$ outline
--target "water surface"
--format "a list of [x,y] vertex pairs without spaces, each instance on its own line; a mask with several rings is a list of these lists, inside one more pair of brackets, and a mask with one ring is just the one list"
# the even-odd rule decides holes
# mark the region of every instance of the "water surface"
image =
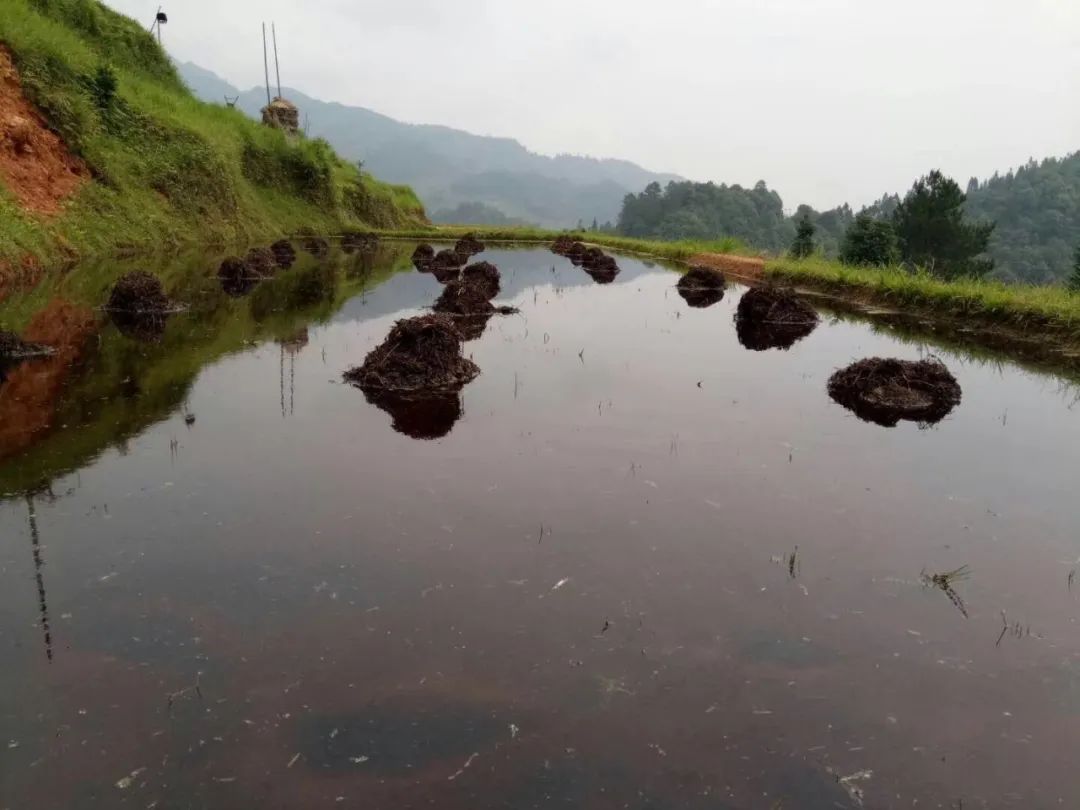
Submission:
[[[119,268],[80,268],[8,300],[0,322],[52,338],[61,352],[11,371],[0,393],[0,808],[704,808],[1080,807],[1073,753],[1080,744],[1080,582],[1080,502],[1073,493],[1080,462],[1080,418],[1069,378],[897,333],[882,323],[823,311],[825,323],[789,350],[747,351],[731,319],[743,289],[733,284],[713,307],[692,308],[676,293],[672,271],[623,256],[619,277],[604,285],[545,250],[490,249],[483,257],[503,270],[502,303],[521,313],[493,318],[465,350],[483,370],[458,399],[421,413],[389,413],[340,380],[401,318],[424,312],[443,288],[407,265],[412,243],[364,256],[304,257],[297,267],[237,298],[219,289],[213,257],[176,258],[153,268],[189,307],[155,336],[123,334],[97,310]],[[938,354],[962,383],[964,402],[940,425],[885,428],[863,422],[828,399],[824,384],[835,368],[870,354],[912,358]],[[971,574],[954,586],[968,616],[922,577],[968,566]]]

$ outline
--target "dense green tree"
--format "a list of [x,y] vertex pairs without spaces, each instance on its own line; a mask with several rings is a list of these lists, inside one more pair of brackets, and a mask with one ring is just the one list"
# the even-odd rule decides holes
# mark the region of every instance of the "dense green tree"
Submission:
[[816,231],[815,227],[808,217],[800,220],[797,226],[796,234],[789,251],[792,256],[797,259],[802,259],[811,256],[815,250],[814,236]]
[[975,277],[984,275],[993,269],[993,260],[985,257],[994,228],[994,223],[972,223],[965,221],[964,212],[965,195],[955,181],[934,170],[928,176],[919,179],[894,212],[893,220],[903,260],[910,265],[925,268],[944,278]]
[[895,264],[899,259],[899,251],[895,231],[890,220],[874,218],[865,210],[859,214],[846,233],[839,254],[840,261],[846,264],[860,266],[881,266]]
[[1080,245],[1078,245],[1075,250],[1073,264],[1073,268],[1068,280],[1067,284],[1070,290],[1074,292],[1080,293]]

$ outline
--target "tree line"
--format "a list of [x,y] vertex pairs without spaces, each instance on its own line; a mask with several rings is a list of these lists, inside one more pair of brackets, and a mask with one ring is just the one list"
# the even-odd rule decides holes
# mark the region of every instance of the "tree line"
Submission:
[[857,213],[847,205],[820,212],[804,204],[791,216],[784,216],[782,199],[762,181],[750,189],[735,185],[685,182],[669,183],[665,189],[653,183],[641,193],[626,195],[616,228],[624,235],[663,239],[737,237],[751,246],[776,253],[787,250],[798,256],[807,250],[854,264],[888,264],[900,262],[926,268],[944,277],[981,276],[1032,283],[1057,283],[1071,279],[1080,237],[1080,152],[1065,158],[1030,163],[1003,176],[997,175],[982,183],[972,179],[964,191],[956,182],[936,171],[918,180],[906,195],[886,195]]

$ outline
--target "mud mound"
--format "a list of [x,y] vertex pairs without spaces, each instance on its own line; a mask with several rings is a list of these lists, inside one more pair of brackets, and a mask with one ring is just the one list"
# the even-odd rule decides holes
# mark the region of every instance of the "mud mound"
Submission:
[[495,266],[487,262],[479,262],[468,266],[462,271],[461,277],[463,282],[485,296],[489,300],[497,296],[500,291],[500,272]]
[[681,289],[695,290],[699,289],[722,290],[726,287],[726,281],[722,272],[714,268],[702,266],[693,266],[680,279],[677,286]]
[[275,255],[270,248],[256,247],[250,249],[245,257],[244,262],[249,273],[257,278],[266,278],[271,276],[280,268]]
[[435,440],[448,435],[464,412],[459,391],[414,392],[410,393],[387,391],[364,390],[366,400],[392,416],[392,427],[397,432],[416,440]]
[[317,258],[325,257],[329,252],[329,244],[326,239],[316,236],[308,236],[302,237],[301,246],[308,253]]
[[347,232],[342,236],[341,245],[343,250],[347,253],[359,252],[366,253],[373,253],[377,251],[379,246],[379,239],[377,235],[372,233],[354,232]]
[[121,277],[114,285],[105,309],[115,313],[164,313],[172,307],[171,303],[165,294],[160,279],[144,271],[132,271]]
[[444,249],[435,254],[431,261],[430,266],[433,271],[440,270],[459,270],[465,263],[467,259],[460,254],[453,250],[446,250]]
[[735,318],[738,336],[741,344],[747,349],[761,351],[777,348],[786,350],[815,330],[819,320],[816,311],[807,303],[798,297],[791,288],[771,286],[752,288],[745,293],[739,303]]
[[584,269],[597,283],[604,284],[612,283],[620,270],[614,258],[607,255],[599,248],[591,247],[586,249],[580,258],[580,262]]
[[273,243],[270,247],[272,253],[278,266],[283,269],[290,269],[296,260],[296,252],[291,242],[286,239],[282,239]]
[[726,285],[724,274],[714,268],[702,266],[694,266],[685,274],[681,277],[677,285],[678,292],[691,308],[707,308],[717,303],[723,299]]
[[456,267],[446,268],[436,267],[432,266],[430,271],[440,283],[445,284],[451,283],[459,278],[460,274],[460,269]]
[[567,256],[572,249],[576,241],[574,238],[568,235],[560,235],[555,239],[550,248],[552,252],[558,255]]
[[72,155],[61,138],[50,130],[42,116],[23,94],[20,79],[9,50],[0,43],[0,184],[8,189],[20,207],[28,211],[49,215],[59,213],[65,203],[91,175],[84,163]]
[[961,402],[962,392],[958,382],[941,361],[935,358],[918,361],[904,361],[895,359],[870,358],[859,361],[835,373],[828,382],[828,393],[833,400],[847,408],[863,420],[892,428],[901,420],[915,421],[925,425],[940,422]]
[[412,255],[411,260],[414,266],[421,271],[429,271],[433,260],[435,256],[434,248],[429,244],[423,243],[416,247]]
[[217,274],[224,292],[231,297],[241,297],[251,291],[259,281],[259,277],[249,271],[247,263],[243,259],[233,256],[224,259],[219,267]]
[[449,315],[476,315],[493,314],[495,310],[488,297],[481,288],[464,282],[460,280],[453,280],[448,283],[443,292],[433,305],[433,309],[437,312]]
[[368,354],[362,366],[350,370],[344,375],[347,381],[367,391],[411,392],[456,391],[476,377],[480,369],[462,355],[462,336],[451,319],[445,315],[435,314],[398,321],[382,344]]
[[575,264],[581,264],[588,249],[581,241],[573,241],[567,249],[564,255],[568,258]]
[[470,233],[460,238],[455,245],[454,251],[464,257],[468,258],[484,251],[486,246],[475,235]]

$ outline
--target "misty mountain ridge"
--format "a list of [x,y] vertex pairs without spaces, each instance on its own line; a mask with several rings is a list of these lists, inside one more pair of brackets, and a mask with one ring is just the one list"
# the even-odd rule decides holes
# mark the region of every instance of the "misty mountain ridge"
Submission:
[[[363,162],[363,168],[387,182],[408,184],[419,194],[433,220],[444,219],[453,210],[494,210],[510,220],[557,228],[570,227],[580,221],[616,222],[626,193],[638,191],[654,181],[663,184],[681,179],[678,175],[652,172],[626,160],[560,154],[553,157],[534,153],[512,138],[476,135],[446,126],[429,124],[407,124],[365,108],[318,100],[292,88],[282,88],[283,95],[299,107],[302,123],[309,136],[325,138],[345,158]],[[199,99],[223,105],[226,96],[237,99],[236,107],[256,119],[267,100],[263,86],[241,91],[211,71],[189,62],[176,65],[181,76]]]

